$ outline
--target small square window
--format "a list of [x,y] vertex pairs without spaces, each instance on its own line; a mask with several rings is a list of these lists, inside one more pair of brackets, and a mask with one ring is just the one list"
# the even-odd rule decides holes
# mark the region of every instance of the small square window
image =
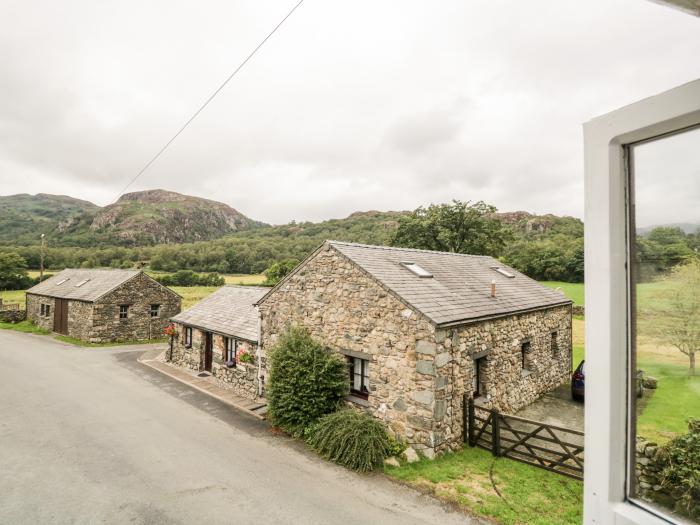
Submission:
[[157,304],[152,304],[150,307],[150,317],[155,318],[159,317],[160,315],[160,309],[161,305]]
[[129,306],[127,305],[120,305],[119,308],[119,319],[126,319],[128,318]]

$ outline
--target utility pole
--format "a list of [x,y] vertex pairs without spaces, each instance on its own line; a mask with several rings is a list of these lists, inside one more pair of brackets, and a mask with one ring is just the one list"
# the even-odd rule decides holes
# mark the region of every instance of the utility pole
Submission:
[[39,282],[42,282],[43,278],[44,268],[44,258],[45,238],[45,234],[41,233],[41,240],[40,261],[40,271]]

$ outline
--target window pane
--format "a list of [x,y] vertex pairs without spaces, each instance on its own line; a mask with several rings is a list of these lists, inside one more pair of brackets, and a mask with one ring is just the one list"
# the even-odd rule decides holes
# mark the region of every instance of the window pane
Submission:
[[631,147],[630,221],[632,237],[631,295],[632,313],[630,354],[630,397],[635,440],[630,446],[632,471],[631,496],[655,507],[662,513],[688,514],[694,505],[700,517],[700,505],[696,492],[683,488],[683,483],[690,483],[689,471],[700,468],[696,443],[695,464],[691,465],[692,447],[688,445],[689,418],[700,418],[700,378],[695,371],[695,360],[700,350],[700,128]]

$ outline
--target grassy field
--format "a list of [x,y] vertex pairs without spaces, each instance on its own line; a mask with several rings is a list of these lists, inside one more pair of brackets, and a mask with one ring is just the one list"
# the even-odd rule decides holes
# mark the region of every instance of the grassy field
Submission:
[[580,524],[582,520],[582,483],[572,479],[504,458],[494,458],[488,451],[467,447],[458,452],[444,455],[434,460],[424,460],[399,467],[386,467],[385,471],[388,476],[436,496],[442,500],[452,502],[473,513],[496,520],[507,525],[531,524],[535,525],[568,524]]
[[584,306],[584,283],[571,283],[555,281],[539,281],[544,285],[553,289],[558,289],[574,302],[575,305],[580,306]]
[[14,290],[12,291],[0,291],[0,297],[4,303],[19,303],[22,310],[25,306],[25,290]]
[[182,310],[187,309],[203,299],[218,289],[220,287],[210,287],[198,286],[196,287],[169,287],[174,291],[183,297],[182,304]]

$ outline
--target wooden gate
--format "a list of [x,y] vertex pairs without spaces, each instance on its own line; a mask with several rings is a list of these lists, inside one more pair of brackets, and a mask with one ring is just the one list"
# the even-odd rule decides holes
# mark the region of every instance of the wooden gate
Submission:
[[56,298],[54,305],[54,324],[53,331],[64,335],[68,335],[68,317],[69,301],[66,299],[62,299]]
[[491,451],[496,457],[506,457],[577,479],[583,479],[584,454],[583,432],[515,416],[503,414],[496,410],[488,410],[474,405],[473,399],[464,399],[465,412],[464,419],[468,425],[463,439],[471,446],[483,448]]

